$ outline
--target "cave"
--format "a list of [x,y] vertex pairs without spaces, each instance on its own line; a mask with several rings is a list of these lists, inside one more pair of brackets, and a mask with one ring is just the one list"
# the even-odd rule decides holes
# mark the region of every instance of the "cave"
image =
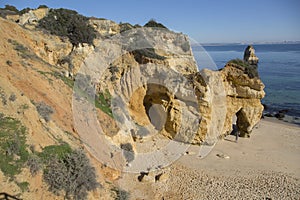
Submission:
[[176,135],[180,129],[181,125],[181,106],[179,101],[175,98],[173,93],[166,87],[162,85],[154,83],[149,83],[141,87],[137,88],[131,96],[129,104],[129,112],[133,121],[138,125],[138,129],[135,134],[139,137],[146,137],[159,133],[171,139],[173,139]]
[[250,125],[250,124],[247,117],[246,113],[245,113],[243,108],[241,108],[233,117],[233,131],[231,133],[232,135],[236,135],[238,132],[239,137],[249,137],[248,128]]
[[157,84],[148,84],[147,87],[146,94],[143,100],[143,105],[145,109],[148,118],[150,122],[154,127],[158,131],[162,130],[165,126],[165,125],[167,118],[167,113],[166,108],[169,103],[170,99],[170,94],[169,90],[165,87],[161,85]]

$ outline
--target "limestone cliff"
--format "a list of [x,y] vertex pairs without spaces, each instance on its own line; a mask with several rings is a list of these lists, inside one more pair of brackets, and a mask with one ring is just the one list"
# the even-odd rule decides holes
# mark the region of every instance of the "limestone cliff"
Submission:
[[[151,27],[132,27],[127,31],[121,30],[120,25],[110,20],[89,18],[89,23],[98,33],[92,45],[86,44],[72,45],[68,38],[55,36],[35,27],[39,20],[46,16],[49,10],[45,8],[30,11],[21,15],[7,15],[5,19],[0,18],[0,59],[1,63],[0,86],[0,112],[21,122],[27,128],[26,145],[35,147],[34,152],[40,153],[48,146],[67,142],[72,148],[84,147],[89,150],[91,160],[99,175],[98,180],[104,187],[93,194],[89,194],[92,198],[113,199],[111,192],[111,185],[107,184],[107,180],[112,181],[118,178],[120,171],[134,163],[140,152],[157,152],[169,144],[171,140],[185,144],[212,144],[232,131],[233,117],[237,116],[237,126],[242,136],[248,137],[260,119],[263,108],[260,101],[264,96],[264,86],[257,73],[257,59],[252,46],[246,49],[244,61],[229,62],[223,69],[216,71],[205,69],[199,72],[187,36],[170,30]],[[29,199],[35,197],[56,198],[47,190],[47,186],[42,180],[42,171],[33,179],[25,166],[15,182],[6,182],[6,177],[0,173],[1,187],[9,191],[21,191],[17,183],[24,181],[28,182],[29,187],[23,196]],[[120,158],[120,166],[116,167],[99,161],[96,154],[103,151],[110,163],[116,158]],[[42,117],[38,110],[40,104],[45,106],[51,117]],[[118,148],[112,149],[94,138],[101,137]],[[125,148],[130,155],[121,156]],[[176,157],[166,157],[174,159],[181,154],[176,150]],[[98,148],[102,151],[93,151]]]

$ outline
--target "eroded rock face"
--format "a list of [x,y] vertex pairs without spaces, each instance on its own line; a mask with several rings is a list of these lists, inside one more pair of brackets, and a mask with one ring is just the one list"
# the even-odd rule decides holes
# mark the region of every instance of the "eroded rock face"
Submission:
[[[237,126],[240,132],[240,136],[248,137],[254,127],[259,121],[262,115],[263,107],[260,101],[264,96],[264,85],[258,77],[251,74],[248,70],[257,70],[257,68],[248,68],[247,62],[243,67],[229,62],[222,70],[216,71],[205,69],[198,73],[190,46],[186,47],[187,38],[183,35],[165,31],[159,34],[154,30],[143,31],[138,29],[126,35],[131,39],[128,45],[132,47],[142,39],[146,38],[147,34],[151,34],[151,38],[142,50],[133,49],[119,57],[111,63],[111,67],[103,73],[106,78],[98,83],[98,91],[102,88],[109,88],[111,93],[117,94],[122,106],[122,112],[116,114],[123,119],[122,126],[125,132],[130,131],[136,142],[136,138],[152,138],[151,132],[156,131],[168,138],[195,144],[207,143],[212,144],[232,131],[233,117],[237,115]],[[250,47],[250,60],[254,61],[254,48]],[[116,52],[121,51],[122,47],[117,45],[112,50]],[[166,50],[173,49],[173,53]],[[132,125],[132,120],[137,126]]]
[[255,54],[255,50],[252,45],[249,45],[246,49],[244,53],[244,61],[250,64],[251,65],[257,65],[259,59],[258,58]]
[[98,33],[102,36],[109,36],[114,35],[120,33],[120,26],[116,23],[110,20],[102,19],[90,19],[89,21],[90,23]]

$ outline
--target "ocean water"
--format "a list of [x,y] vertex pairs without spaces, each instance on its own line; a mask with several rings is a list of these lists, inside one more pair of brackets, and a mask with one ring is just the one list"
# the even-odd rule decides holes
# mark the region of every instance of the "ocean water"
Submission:
[[[268,106],[268,111],[272,112],[276,112],[283,109],[287,109],[288,111],[287,115],[300,117],[300,44],[259,44],[257,45],[253,45],[256,51],[256,54],[259,59],[258,69],[260,77],[265,85],[266,97],[261,101]],[[243,59],[243,54],[247,45],[225,45],[221,46],[193,46],[193,52],[198,64],[199,69],[205,68],[218,69],[223,67],[229,60],[238,58]]]

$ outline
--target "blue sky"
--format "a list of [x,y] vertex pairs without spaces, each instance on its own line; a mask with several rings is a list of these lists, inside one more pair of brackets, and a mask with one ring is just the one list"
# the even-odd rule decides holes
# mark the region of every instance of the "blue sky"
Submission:
[[184,0],[180,1],[172,0],[118,0],[110,0],[102,1],[91,0],[87,1],[75,0],[0,0],[0,8],[7,4],[13,5],[20,9],[27,7],[35,8],[42,4],[47,5],[52,8],[64,8],[73,9],[84,15],[99,17],[110,19],[116,22],[128,22],[132,24],[139,24],[144,25],[148,20],[152,18],[173,30],[187,34],[192,38],[201,43],[222,42],[268,42],[291,41],[300,40],[300,0],[253,0],[249,1],[243,0]]

